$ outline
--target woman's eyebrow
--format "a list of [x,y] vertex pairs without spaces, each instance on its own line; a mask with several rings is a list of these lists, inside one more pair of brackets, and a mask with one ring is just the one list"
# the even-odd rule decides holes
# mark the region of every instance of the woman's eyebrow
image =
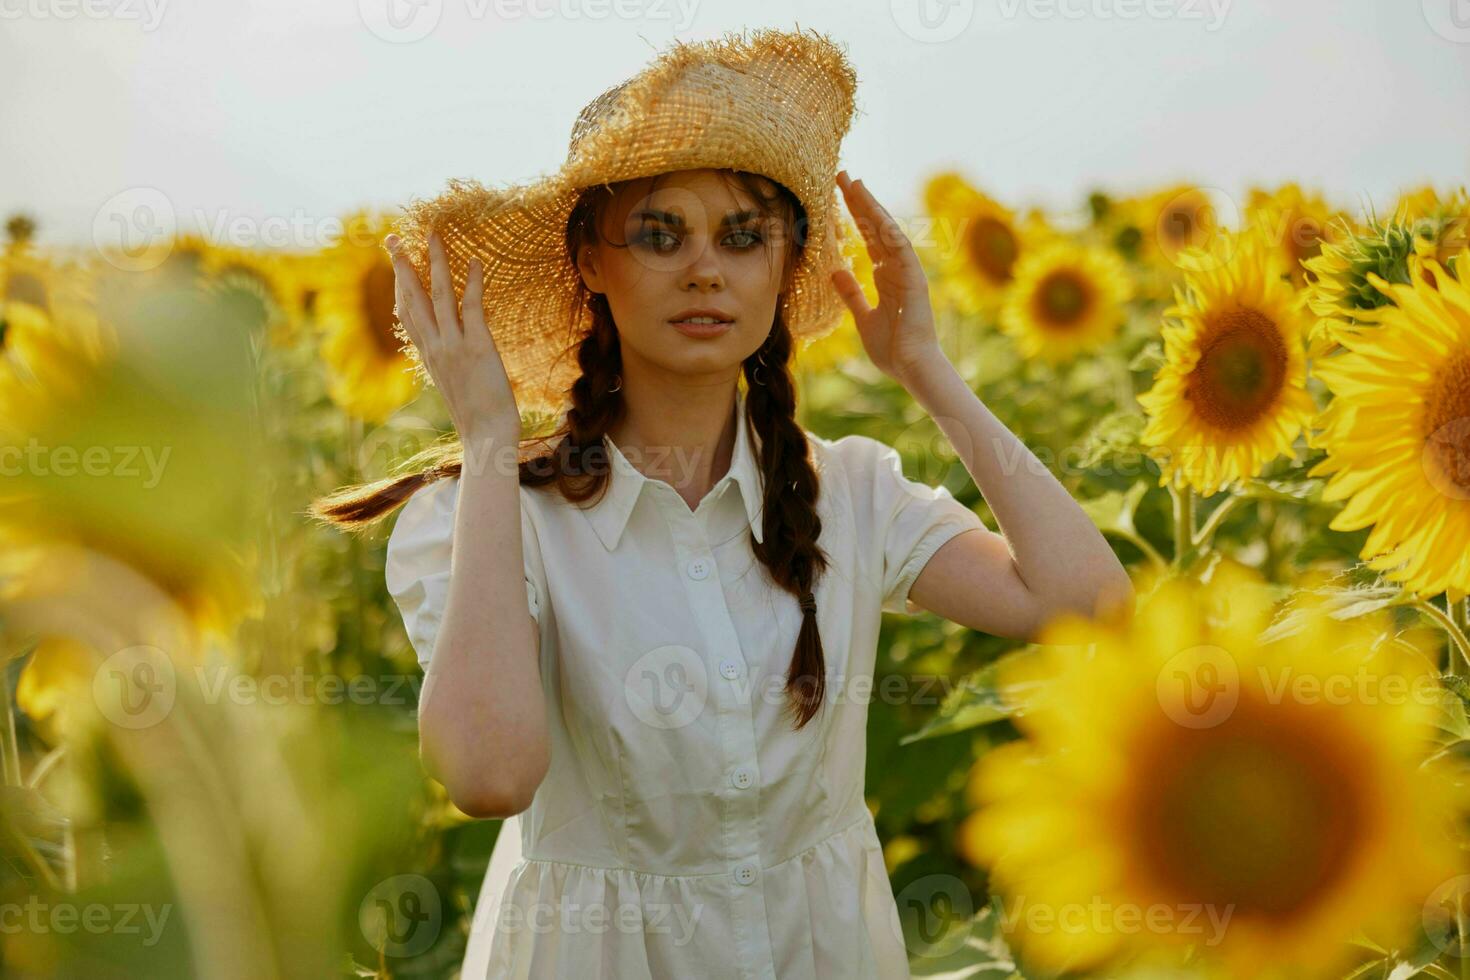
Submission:
[[[640,219],[651,219],[678,228],[684,227],[684,221],[682,217],[670,212],[648,209],[639,211],[636,217]],[[722,226],[729,227],[743,224],[760,217],[760,211],[752,209],[735,212],[728,212],[722,221]]]

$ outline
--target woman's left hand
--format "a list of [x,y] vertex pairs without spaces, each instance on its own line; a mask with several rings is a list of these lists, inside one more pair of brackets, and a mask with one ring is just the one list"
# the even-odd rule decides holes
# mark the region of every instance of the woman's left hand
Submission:
[[833,273],[833,283],[853,315],[866,352],[876,367],[906,387],[914,375],[946,360],[938,341],[927,280],[912,244],[895,219],[883,208],[861,180],[853,182],[844,169],[836,177],[873,264],[873,277],[880,298],[877,307],[870,306],[856,277],[845,268]]

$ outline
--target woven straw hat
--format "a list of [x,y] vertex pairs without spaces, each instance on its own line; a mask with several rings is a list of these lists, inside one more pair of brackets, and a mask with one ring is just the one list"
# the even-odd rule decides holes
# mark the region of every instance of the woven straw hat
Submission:
[[[484,313],[522,411],[563,412],[578,371],[574,348],[592,327],[591,315],[578,296],[579,273],[565,246],[566,223],[581,188],[681,170],[724,167],[763,175],[787,187],[804,206],[809,223],[806,249],[781,304],[785,321],[799,342],[813,340],[837,327],[846,309],[829,278],[834,270],[849,267],[841,248],[836,176],[840,144],[853,118],[856,76],[840,47],[820,33],[757,29],[749,35],[727,34],[713,41],[674,44],[635,76],[608,90],[583,108],[572,130],[567,160],[557,172],[528,184],[491,189],[471,180],[451,179],[443,195],[407,205],[400,232],[405,253],[428,282],[428,235],[437,230],[445,246],[456,294],[463,294],[470,257],[479,256],[485,272]],[[409,350],[422,380],[430,380],[415,351]]]

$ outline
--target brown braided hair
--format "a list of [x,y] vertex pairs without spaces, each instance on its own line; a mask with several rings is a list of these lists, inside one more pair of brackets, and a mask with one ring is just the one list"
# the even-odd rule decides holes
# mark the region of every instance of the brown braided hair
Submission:
[[[742,363],[747,386],[745,423],[760,436],[758,467],[763,477],[762,542],[751,533],[751,548],[777,585],[797,599],[803,618],[787,676],[788,705],[798,731],[814,717],[825,699],[825,661],[816,618],[814,586],[829,560],[817,543],[822,526],[816,510],[819,482],[805,434],[795,420],[796,390],[789,366],[795,342],[778,306],[770,332],[764,345]],[[611,472],[603,437],[623,416],[626,405],[620,393],[622,361],[619,337],[606,297],[580,286],[593,326],[574,348],[581,373],[570,389],[570,406],[560,427],[548,436],[522,438],[518,455],[519,485],[537,488],[552,485],[565,500],[579,504],[605,492]],[[342,488],[313,502],[308,513],[320,522],[354,531],[369,528],[431,482],[461,474],[464,448],[457,440],[432,446],[404,463],[410,473],[359,486]],[[733,175],[766,215],[778,211],[791,231],[783,265],[782,284],[788,284],[805,245],[806,215],[797,198],[783,185],[762,176],[741,171],[719,171],[728,180]],[[566,222],[567,261],[593,240],[623,248],[627,246],[606,241],[598,229],[604,209],[624,183],[592,186],[583,191]]]

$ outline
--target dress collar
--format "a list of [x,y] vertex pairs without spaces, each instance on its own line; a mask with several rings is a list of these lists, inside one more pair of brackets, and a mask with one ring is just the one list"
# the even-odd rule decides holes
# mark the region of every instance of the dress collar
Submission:
[[[605,547],[611,551],[617,546],[639,496],[647,484],[655,481],[646,476],[630,463],[609,435],[603,435],[611,463],[611,480],[598,503],[584,511]],[[755,539],[759,542],[763,540],[762,515],[763,499],[760,473],[755,453],[760,441],[749,433],[745,415],[745,394],[737,389],[735,411],[737,434],[729,470],[710,490],[710,494],[718,493],[726,482],[732,479],[737,483],[742,496],[747,518]]]

